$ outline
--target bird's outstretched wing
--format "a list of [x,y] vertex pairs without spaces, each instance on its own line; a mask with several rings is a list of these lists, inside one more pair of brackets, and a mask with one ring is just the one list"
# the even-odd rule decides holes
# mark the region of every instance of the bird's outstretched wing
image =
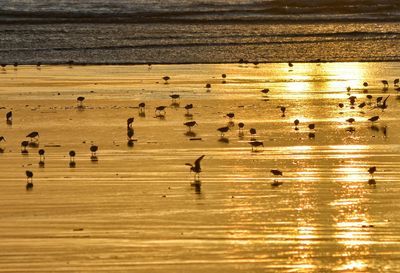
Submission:
[[206,155],[203,155],[201,156],[196,160],[194,164],[195,164],[195,168],[198,169],[200,169],[200,162],[204,157]]
[[391,96],[389,95],[384,99],[383,104],[383,105],[387,105],[386,104],[387,99]]
[[193,167],[193,165],[189,163],[185,163],[185,165]]

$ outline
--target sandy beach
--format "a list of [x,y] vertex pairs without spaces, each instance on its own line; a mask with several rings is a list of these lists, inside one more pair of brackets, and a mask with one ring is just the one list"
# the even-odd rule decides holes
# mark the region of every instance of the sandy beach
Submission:
[[[400,168],[400,104],[393,80],[400,77],[400,65],[396,63],[353,63],[295,63],[291,69],[287,63],[251,64],[222,64],[78,66],[54,65],[6,67],[0,70],[0,133],[7,140],[0,145],[3,151],[0,155],[0,272],[342,272],[398,272],[400,268],[399,196]],[[200,155],[205,155],[201,165],[200,186],[193,186],[194,175],[184,163],[193,163]],[[28,147],[28,154],[21,154],[21,142],[32,131],[39,132],[38,147]],[[127,145],[127,120],[133,116],[134,146]],[[26,191],[26,169],[33,172],[33,190]],[[90,161],[90,145],[98,145],[97,162]],[[76,168],[69,168],[69,150],[75,150]],[[45,166],[39,167],[38,149],[45,149]],[[252,151],[251,138],[262,141],[264,146]],[[157,106],[167,106],[163,118],[154,111]],[[184,123],[192,120],[198,123],[189,133]],[[387,97],[387,108],[376,102],[376,97]],[[225,126],[231,127],[222,139],[217,129]],[[145,115],[139,115],[138,104],[145,101]],[[11,110],[13,114],[12,124],[6,124],[5,116]],[[367,171],[372,165],[378,168],[372,177]],[[282,170],[282,177],[271,174],[272,169]],[[77,102],[79,96],[86,97],[81,108]],[[238,128],[239,121],[245,124],[242,135]],[[274,180],[284,183],[278,187],[270,186]],[[188,114],[184,106],[190,103],[194,105]],[[372,116],[380,116],[377,122],[368,121]],[[171,94],[179,94],[180,98],[173,102]],[[253,137],[249,132],[250,127],[258,131]],[[226,113],[235,113],[234,119],[227,118]],[[368,185],[369,179],[374,179],[377,185]],[[384,87],[381,80],[387,80],[390,86]],[[297,118],[300,122],[296,131],[294,122]],[[354,106],[348,99],[356,96]],[[163,76],[171,77],[167,85]],[[315,124],[315,129],[309,129],[308,124]],[[269,88],[267,95],[260,91]],[[283,117],[281,107],[286,109]]]

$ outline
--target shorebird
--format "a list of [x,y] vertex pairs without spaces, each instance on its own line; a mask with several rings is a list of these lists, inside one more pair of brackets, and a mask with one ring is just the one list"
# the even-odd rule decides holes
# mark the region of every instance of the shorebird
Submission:
[[33,141],[34,138],[36,142],[37,140],[38,142],[39,137],[39,133],[35,131],[34,131],[30,133],[25,137],[32,139],[31,140],[32,143]]
[[98,150],[98,146],[94,145],[91,145],[90,149],[91,153],[91,159],[92,161],[96,161],[97,159],[96,153]]
[[165,84],[168,84],[168,82],[170,79],[170,77],[169,76],[165,76],[162,78],[165,82]]
[[201,168],[200,163],[202,159],[203,159],[205,155],[201,155],[198,159],[195,160],[194,164],[189,163],[185,163],[185,165],[190,166],[190,172],[192,172],[192,170],[195,174],[194,178],[195,180],[199,180],[199,176],[201,171]]
[[21,144],[22,149],[21,152],[22,154],[26,154],[28,153],[27,148],[28,144],[29,146],[29,141],[22,141]]
[[178,94],[173,94],[169,95],[172,100],[172,102],[176,102],[176,99],[177,101],[180,97],[180,95]]
[[209,83],[208,82],[205,86],[206,89],[211,89],[211,84]]
[[76,154],[74,150],[70,150],[72,151],[69,151],[70,160],[69,165],[71,167],[75,167],[76,165],[75,161],[74,160]]
[[132,124],[134,121],[134,117],[131,117],[127,119],[127,126],[128,128],[132,128]]
[[309,124],[308,127],[310,130],[316,129],[315,128],[315,124],[311,123],[313,124]]
[[276,169],[272,169],[271,172],[273,175],[278,176],[282,176],[283,175],[282,171]]
[[363,85],[364,87],[368,87],[368,82],[364,82]]
[[359,104],[358,107],[361,108],[365,107],[367,105],[365,104],[367,103],[363,102]]
[[398,79],[397,77],[394,81],[394,86],[398,86],[398,85],[400,81],[399,77]]
[[228,126],[224,126],[226,127],[221,127],[217,129],[221,134],[221,137],[223,137],[225,133],[229,131],[230,129],[230,127]]
[[382,104],[379,104],[377,101],[377,105],[376,108],[378,108],[382,109],[382,111],[388,107],[387,103],[386,103],[388,98],[391,96],[389,95],[383,100]]
[[[276,169],[272,169],[274,170],[271,170],[271,173],[275,176],[281,176],[283,175],[282,171]],[[271,184],[271,186],[275,187],[278,186],[282,185],[284,183],[275,179]]]
[[351,123],[355,122],[355,119],[354,118],[350,118],[346,120],[347,122]]
[[6,120],[7,122],[11,122],[12,121],[12,117],[13,115],[12,111],[10,111],[6,113]]
[[374,172],[376,171],[376,167],[374,165],[372,168],[371,166],[368,170],[368,171],[371,176],[372,177],[368,180],[368,184],[371,185],[375,185],[376,183],[375,179],[373,177]]
[[226,115],[229,119],[233,119],[235,116],[236,115],[232,112],[228,113]]
[[26,170],[27,181],[26,188],[27,190],[31,190],[33,187],[33,172],[29,170]]
[[372,178],[373,176],[373,175],[377,169],[376,166],[372,166],[374,167],[370,167],[368,170],[368,171]]
[[282,106],[278,106],[280,109],[282,113],[282,117],[286,117],[285,116],[286,107]]
[[185,122],[184,125],[188,127],[188,131],[190,132],[192,127],[196,126],[197,125],[198,125],[196,121],[188,121],[190,122]]
[[44,158],[45,150],[43,149],[41,149],[38,151],[39,157],[40,155],[39,166],[44,166],[45,162],[44,163],[45,156]]
[[298,129],[299,131],[298,126],[300,122],[298,119],[295,119],[294,122],[296,132]]
[[256,129],[254,128],[250,128],[250,130],[249,131],[252,136],[256,135],[257,133]]
[[288,64],[289,67],[293,67],[293,63],[289,61]]
[[342,103],[340,103],[337,105],[341,108],[345,107],[344,106],[344,104]]
[[145,104],[146,103],[142,102],[141,103],[140,102],[138,106],[139,112],[140,113],[144,113],[145,109]]
[[83,108],[83,102],[85,99],[85,97],[81,96],[80,95],[77,99],[78,106],[79,108]]
[[266,89],[262,89],[261,92],[262,93],[265,95],[267,95],[268,94],[270,90],[267,88]]
[[3,141],[5,142],[6,140],[4,136],[0,136],[0,142]]
[[190,114],[189,111],[189,110],[193,108],[193,104],[187,104],[187,106],[186,104],[184,108],[186,109],[188,116]]
[[238,124],[239,132],[242,132],[245,125],[243,122],[239,122]]
[[368,119],[368,120],[372,122],[374,122],[378,120],[379,118],[379,116],[374,116]]
[[224,80],[227,76],[226,74],[222,74],[221,76]]
[[387,80],[383,80],[381,81],[384,86],[385,89],[387,86],[388,88],[389,84]]
[[159,106],[155,108],[155,109],[156,116],[158,112],[158,116],[159,114],[160,116],[162,111],[165,116],[166,113],[165,108],[166,110],[167,106]]
[[257,147],[261,147],[260,146],[264,147],[263,142],[261,141],[253,140],[255,141],[250,141],[249,144],[250,144],[252,148],[252,152],[256,151]]

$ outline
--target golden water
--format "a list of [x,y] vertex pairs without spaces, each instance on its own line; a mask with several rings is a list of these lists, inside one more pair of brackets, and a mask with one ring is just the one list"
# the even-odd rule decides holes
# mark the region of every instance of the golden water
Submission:
[[[285,64],[209,65],[125,66],[55,66],[6,68],[0,72],[0,109],[2,117],[12,108],[14,115],[12,126],[1,121],[0,132],[8,141],[0,143],[4,151],[0,156],[0,272],[280,272],[400,272],[399,173],[400,168],[399,101],[392,81],[400,76],[400,65],[396,63],[303,63],[290,68]],[[46,150],[45,168],[39,168],[37,148],[28,148],[29,155],[21,155],[20,143],[31,130],[40,132],[40,147]],[[203,153],[201,187],[190,186],[193,177],[185,163],[192,162]],[[133,147],[127,147],[126,118],[134,117],[135,142]],[[257,128],[256,139],[264,142],[264,147],[251,152],[249,128]],[[390,95],[386,110],[374,109],[376,97]],[[28,168],[34,172],[32,191],[25,191],[25,172]],[[281,187],[271,187],[274,178],[270,169],[282,170]],[[90,162],[90,143],[99,145],[98,162]],[[154,107],[167,104],[165,119],[155,118]],[[221,142],[217,128],[229,124],[234,125]],[[183,123],[193,118],[199,124],[190,135]],[[69,168],[68,150],[76,150],[76,168]],[[371,176],[367,170],[376,165],[375,186],[367,185]],[[137,107],[140,101],[146,102],[146,116],[140,118]],[[173,92],[181,95],[178,105],[173,105],[169,96]],[[84,110],[77,109],[77,96],[85,96]],[[187,103],[193,103],[192,117],[185,116]],[[237,125],[240,121],[245,123],[244,135],[240,137]],[[349,94],[357,97],[354,109],[350,108]],[[372,125],[368,118],[379,114],[380,119]],[[165,74],[171,77],[169,84],[164,84],[162,78]],[[294,130],[294,119],[300,119],[299,130]],[[389,89],[383,89],[383,79],[390,81]],[[224,115],[235,112],[235,118],[231,121]],[[279,106],[286,106],[286,112],[283,118]],[[265,88],[271,89],[266,96],[259,91]],[[356,105],[366,101],[368,105],[361,109]],[[226,83],[222,82],[221,73],[227,73]],[[315,130],[307,129],[309,123],[315,123]],[[367,93],[373,96],[371,105],[366,97]],[[347,122],[348,117],[356,120],[352,125]],[[206,83],[212,83],[209,91],[204,87]],[[370,84],[366,89],[362,85],[365,80]],[[202,140],[190,140],[191,136]]]

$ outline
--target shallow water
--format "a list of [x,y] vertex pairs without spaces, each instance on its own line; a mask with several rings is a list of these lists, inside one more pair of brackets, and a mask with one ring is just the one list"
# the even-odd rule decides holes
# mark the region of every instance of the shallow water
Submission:
[[[59,272],[84,271],[124,272],[128,271],[165,272],[187,271],[196,272],[394,272],[400,271],[398,198],[400,193],[399,183],[399,100],[392,81],[400,74],[398,63],[295,63],[292,69],[285,64],[237,65],[176,65],[130,66],[54,66],[6,68],[0,73],[0,115],[12,109],[14,116],[12,125],[0,123],[0,133],[8,141],[0,143],[4,151],[0,156],[0,181],[2,188],[0,202],[0,272]],[[45,168],[39,168],[37,148],[28,148],[29,155],[20,154],[20,143],[28,133],[35,130],[40,132],[40,147],[46,150]],[[185,163],[192,162],[203,153],[201,187],[192,187],[193,177]],[[134,147],[127,147],[126,118],[134,116]],[[249,128],[257,128],[256,139],[264,142],[264,147],[251,152]],[[389,95],[387,110],[374,109],[376,97]],[[25,191],[25,172],[28,168],[34,172],[32,191]],[[98,162],[90,162],[90,143],[99,145]],[[230,123],[234,125],[222,141],[216,129]],[[164,120],[155,116],[154,107],[168,105]],[[370,166],[376,166],[376,186],[368,185]],[[190,135],[183,123],[195,119],[199,124]],[[70,149],[76,150],[76,168],[68,168]],[[139,117],[137,106],[140,101],[146,101],[146,116]],[[354,109],[349,104],[347,86],[351,87],[350,95],[357,97]],[[77,96],[85,96],[84,109],[77,109]],[[178,92],[182,98],[174,105],[168,96]],[[284,176],[276,178],[270,173],[270,169],[280,169]],[[244,135],[240,137],[237,125],[240,121],[245,123]],[[190,117],[183,108],[188,102],[194,104]],[[380,119],[372,125],[368,118],[379,114]],[[274,179],[284,183],[278,187],[270,187]],[[299,131],[294,130],[294,119],[300,119]],[[382,79],[390,81],[389,89],[383,89]],[[164,84],[162,78],[165,74],[171,77],[169,84]],[[235,112],[235,118],[231,121],[224,115]],[[287,110],[283,118],[279,106],[285,106]],[[259,91],[265,88],[271,89],[266,96]],[[315,123],[315,130],[307,129],[309,123]],[[356,120],[352,125],[345,121],[351,117]],[[368,105],[361,109],[357,105],[364,101]],[[369,93],[373,98],[370,105],[366,97]],[[366,89],[362,85],[365,80],[370,84]],[[211,90],[205,88],[205,83],[211,83]],[[222,72],[228,76],[223,84]],[[202,140],[189,140],[193,136]]]

